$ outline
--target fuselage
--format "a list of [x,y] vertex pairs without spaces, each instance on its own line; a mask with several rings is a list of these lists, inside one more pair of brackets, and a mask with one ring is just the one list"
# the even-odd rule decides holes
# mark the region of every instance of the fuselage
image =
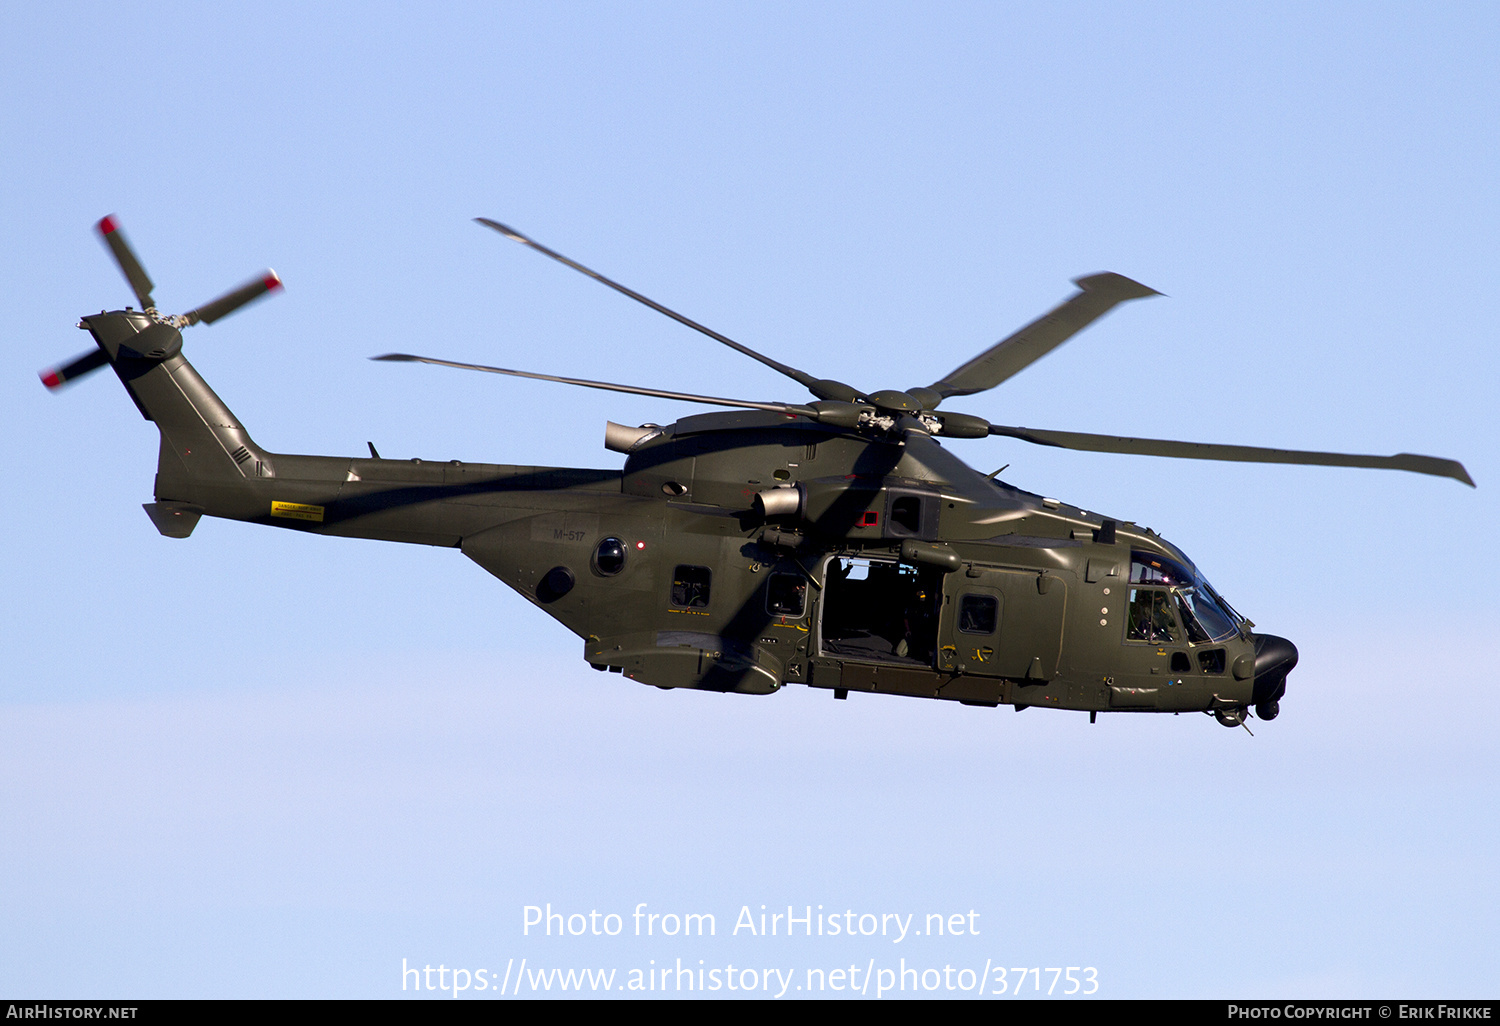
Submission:
[[178,350],[143,355],[136,339],[164,335],[145,315],[126,311],[84,319],[142,412],[163,434],[151,517],[163,533],[184,538],[203,514],[308,532],[455,547],[581,637],[589,664],[658,686],[770,694],[789,682],[830,689],[952,699],[972,704],[1106,711],[1273,711],[1296,655],[1289,642],[1259,635],[1215,593],[1185,554],[1154,533],[979,475],[928,434],[883,439],[780,412],[749,411],[696,416],[633,433],[623,471],[277,454],[260,448]]

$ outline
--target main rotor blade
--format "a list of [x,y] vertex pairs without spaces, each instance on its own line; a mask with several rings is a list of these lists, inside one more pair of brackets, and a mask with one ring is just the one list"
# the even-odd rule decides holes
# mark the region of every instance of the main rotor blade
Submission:
[[1210,460],[1399,470],[1451,478],[1474,488],[1474,483],[1462,464],[1454,460],[1404,453],[1391,456],[1382,456],[1317,452],[1112,436],[1011,427],[990,424],[989,434],[1011,437],[1038,444],[1075,450]]
[[764,403],[684,393],[513,370],[484,365],[457,362],[408,354],[393,353],[370,358],[377,361],[414,362],[548,381],[611,391],[720,406],[764,410],[815,417],[817,412],[808,407],[779,403]]
[[930,386],[944,398],[975,393],[993,388],[1047,354],[1122,302],[1161,294],[1155,290],[1115,273],[1105,272],[1075,279],[1079,292],[1046,314],[1027,325]]
[[54,390],[66,383],[81,377],[107,364],[109,359],[103,350],[97,348],[61,367],[41,372],[40,376],[43,383],[49,390]]
[[210,324],[257,298],[282,286],[282,282],[274,270],[267,269],[260,277],[229,293],[184,315],[188,324],[201,322]]
[[840,388],[827,387],[842,385],[837,382],[822,381],[798,369],[786,365],[737,342],[650,299],[542,245],[510,227],[490,219],[481,217],[473,220],[533,249],[723,344],[766,365],[803,385],[821,399],[837,399],[848,402],[854,390],[845,385]]
[[113,215],[101,219],[96,226],[101,237],[108,247],[135,294],[143,309],[151,309],[155,307],[151,295],[154,285],[126,240]]

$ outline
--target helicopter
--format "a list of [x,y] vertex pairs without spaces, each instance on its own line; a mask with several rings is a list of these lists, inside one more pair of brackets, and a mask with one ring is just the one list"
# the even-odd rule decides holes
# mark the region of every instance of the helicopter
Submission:
[[974,706],[1109,712],[1208,713],[1229,728],[1276,717],[1299,652],[1289,639],[1255,631],[1180,549],[1152,530],[1024,490],[968,467],[943,442],[998,436],[1064,449],[1212,460],[1394,469],[1474,483],[1460,462],[1423,455],[1372,456],[1120,437],[999,425],[943,405],[1002,384],[1120,304],[1160,294],[1112,271],[1086,275],[1064,302],[927,386],[867,391],[784,364],[619,284],[495,220],[478,222],[786,376],[811,393],[811,402],[758,402],[543,374],[396,352],[372,359],[423,363],[727,408],[661,425],[606,424],[604,447],[625,457],[622,470],[384,459],[369,442],[369,458],[281,454],[262,449],[182,354],[182,329],[226,316],[282,285],[274,270],[185,315],[160,314],[151,281],[112,215],[95,226],[141,305],[81,318],[96,347],[40,376],[50,390],[108,365],[161,437],[153,500],[143,507],[162,536],[187,539],[204,515],[318,534],[454,547],[582,639],[584,659],[595,669],[659,687],[767,695],[793,682],[830,691],[837,700],[863,692],[948,700]]

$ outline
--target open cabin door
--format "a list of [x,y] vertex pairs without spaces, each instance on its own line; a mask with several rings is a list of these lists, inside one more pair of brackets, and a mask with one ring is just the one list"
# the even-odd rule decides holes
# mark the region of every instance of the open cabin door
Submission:
[[819,654],[839,659],[875,662],[931,670],[934,665],[943,575],[931,567],[913,567],[888,559],[873,559],[838,556],[826,561],[819,630]]

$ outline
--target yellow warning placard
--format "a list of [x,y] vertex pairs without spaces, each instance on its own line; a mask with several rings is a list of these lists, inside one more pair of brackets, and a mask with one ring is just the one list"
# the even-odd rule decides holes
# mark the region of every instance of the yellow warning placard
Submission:
[[319,522],[323,522],[325,509],[323,506],[279,501],[273,501],[271,505],[271,516]]

